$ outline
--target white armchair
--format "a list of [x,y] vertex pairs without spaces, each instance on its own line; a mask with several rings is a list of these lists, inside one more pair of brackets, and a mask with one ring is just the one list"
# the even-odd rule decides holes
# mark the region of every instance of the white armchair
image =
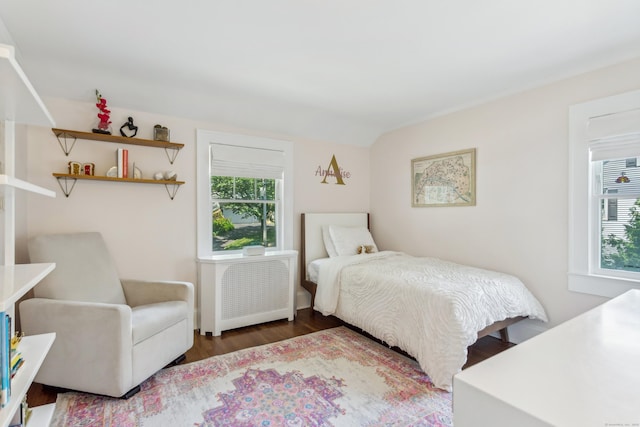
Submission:
[[193,324],[194,290],[192,283],[184,282],[120,280],[101,234],[89,232],[38,236],[29,240],[29,254],[32,262],[56,262],[56,268],[34,288],[34,298],[23,301],[19,307],[22,332],[26,335],[55,332],[56,338],[53,345],[36,377],[35,381],[46,385],[116,397],[129,397],[139,391],[139,384],[167,365],[184,358],[183,354],[193,345]]

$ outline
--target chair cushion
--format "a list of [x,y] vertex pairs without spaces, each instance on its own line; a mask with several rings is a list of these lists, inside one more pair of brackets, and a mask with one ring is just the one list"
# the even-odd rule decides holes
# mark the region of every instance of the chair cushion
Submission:
[[29,239],[28,246],[31,263],[55,262],[57,267],[34,288],[35,296],[41,298],[105,303],[126,304],[124,293],[115,267],[101,234],[96,232],[83,232],[77,233],[42,235]]
[[133,344],[137,344],[187,318],[189,314],[187,303],[183,301],[170,301],[165,302],[143,305],[132,308]]

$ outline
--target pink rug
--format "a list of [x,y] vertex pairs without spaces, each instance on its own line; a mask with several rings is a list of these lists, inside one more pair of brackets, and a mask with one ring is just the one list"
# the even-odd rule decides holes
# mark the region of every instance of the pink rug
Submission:
[[243,350],[163,370],[142,384],[142,390],[128,401],[72,392],[58,395],[52,426],[111,426],[115,427],[208,426],[452,426],[451,394],[435,388],[415,362],[344,327],[339,327],[275,343]]

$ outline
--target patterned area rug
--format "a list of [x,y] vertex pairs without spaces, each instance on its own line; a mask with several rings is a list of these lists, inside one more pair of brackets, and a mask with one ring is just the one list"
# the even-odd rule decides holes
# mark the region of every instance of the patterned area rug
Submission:
[[52,426],[111,426],[115,427],[142,426],[146,427],[179,426],[452,426],[451,394],[435,388],[414,361],[344,327],[339,327],[275,343],[247,349],[163,370],[142,384],[140,392],[128,400],[123,400],[72,392],[58,395]]

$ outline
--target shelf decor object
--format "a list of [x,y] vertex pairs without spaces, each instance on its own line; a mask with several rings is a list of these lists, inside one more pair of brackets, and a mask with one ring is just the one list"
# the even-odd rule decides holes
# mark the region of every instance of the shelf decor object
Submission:
[[[138,128],[139,127],[134,124],[133,117],[128,117],[128,119],[120,128],[120,132],[121,136],[126,137],[132,138],[136,136],[137,134]],[[127,131],[131,132],[131,134],[127,134]]]
[[[51,263],[15,265],[16,218],[16,191],[24,191],[49,197],[55,197],[55,192],[16,178],[15,169],[16,123],[41,126],[55,126],[53,118],[38,95],[15,58],[15,50],[13,46],[0,44],[0,119],[3,123],[3,149],[4,173],[0,175],[0,196],[3,202],[4,232],[0,238],[3,249],[0,268],[0,311],[14,317],[15,303],[56,267]],[[18,348],[24,359],[25,363],[11,380],[11,389],[10,398],[0,410],[0,427],[8,427],[17,411],[21,410],[23,399],[55,339],[54,333],[23,337]],[[52,417],[54,404],[43,407],[34,407],[28,427],[48,426]],[[11,329],[10,334],[15,334]]]
[[77,139],[92,140],[96,141],[152,147],[159,148],[164,148],[170,163],[173,164],[179,152],[184,146],[184,144],[165,141],[161,141],[126,137],[78,131],[62,129],[52,128],[52,132],[55,134],[64,153],[68,156],[73,148]]
[[170,140],[170,130],[166,127],[159,125],[161,124],[156,124],[154,127],[154,137],[153,139],[157,141],[162,141],[169,142]]
[[96,129],[95,127],[92,131],[95,133],[102,134],[111,134],[111,126],[110,115],[111,111],[107,107],[107,100],[104,98],[102,96],[96,88],[96,96],[97,100],[96,107],[101,111],[97,115],[99,122]]

